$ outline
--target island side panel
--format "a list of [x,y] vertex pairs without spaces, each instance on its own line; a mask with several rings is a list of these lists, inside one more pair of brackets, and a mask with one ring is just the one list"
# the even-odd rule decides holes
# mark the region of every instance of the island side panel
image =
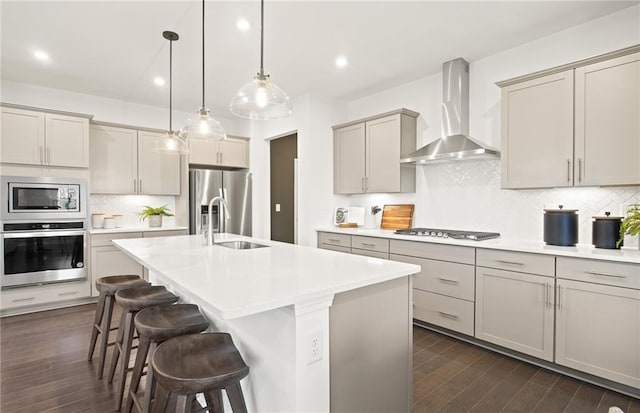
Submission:
[[386,413],[411,411],[412,385],[412,292],[411,275],[397,279],[342,293],[335,295],[333,304],[330,310],[330,381],[331,413],[375,412]]

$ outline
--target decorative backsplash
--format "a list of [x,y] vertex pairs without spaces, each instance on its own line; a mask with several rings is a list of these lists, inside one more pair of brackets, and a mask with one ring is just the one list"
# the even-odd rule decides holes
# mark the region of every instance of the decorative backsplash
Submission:
[[[364,206],[368,209],[370,205],[390,203],[415,203],[413,226],[419,226],[500,232],[503,238],[537,240],[543,240],[543,212],[545,208],[554,208],[561,204],[566,208],[578,209],[579,219],[579,244],[591,244],[592,217],[609,211],[614,215],[622,216],[629,203],[640,203],[640,187],[600,188],[596,187],[525,190],[508,190],[500,188],[500,160],[455,162],[417,166],[416,194],[387,194],[353,195],[348,203],[353,206]],[[629,246],[637,244],[637,237],[627,237],[624,244]]]
[[[124,226],[135,226],[144,225],[136,214],[146,205],[157,207],[166,204],[173,214],[175,211],[175,196],[129,195],[91,195],[89,203],[90,209],[90,214],[97,213],[104,213],[107,215],[120,214],[124,216]],[[175,217],[163,217],[163,225],[168,226],[174,225],[175,221]]]

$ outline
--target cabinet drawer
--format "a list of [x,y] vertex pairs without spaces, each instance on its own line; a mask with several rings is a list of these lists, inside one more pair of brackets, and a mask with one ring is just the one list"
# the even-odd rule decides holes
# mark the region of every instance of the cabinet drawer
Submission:
[[351,248],[351,235],[347,235],[341,234],[320,232],[318,235],[318,244],[326,244],[339,246]]
[[329,250],[347,253],[351,253],[351,249],[349,247],[345,247],[327,244],[320,244],[319,248]]
[[351,243],[351,247],[363,250],[367,250],[388,253],[389,251],[389,240],[380,238],[359,236],[352,236]]
[[535,254],[518,252],[484,249],[478,249],[476,257],[477,259],[476,265],[478,266],[527,273],[535,274],[553,277],[555,272],[555,257],[548,255]]
[[413,288],[436,293],[473,302],[475,298],[475,285],[474,266],[470,265],[412,257],[390,254],[390,260],[405,262],[422,266],[421,273],[415,274],[413,284]]
[[110,246],[112,245],[111,241],[115,239],[140,238],[142,238],[143,234],[142,232],[125,232],[121,233],[95,234],[91,235],[91,247],[102,246]]
[[458,299],[414,289],[413,293],[414,305],[414,318],[423,321],[465,334],[472,336],[474,335],[474,306],[473,302]]
[[629,288],[640,289],[640,265],[637,264],[585,259],[561,257],[557,257],[557,266],[556,273],[558,278],[568,279]]
[[2,310],[30,306],[34,306],[48,303],[65,301],[88,297],[90,296],[90,280],[83,280],[85,281],[70,282],[12,289],[2,291],[0,297],[0,306]]
[[171,230],[151,231],[147,231],[143,232],[143,237],[145,238],[158,237],[177,236],[182,235],[187,235],[188,231],[186,229],[182,230]]
[[449,245],[435,244],[426,242],[422,242],[395,240],[390,240],[390,253],[395,254],[446,261],[468,264],[472,265],[475,264],[475,248]]
[[386,252],[373,251],[369,250],[363,250],[354,248],[351,250],[352,254],[371,257],[383,259],[389,259],[389,254]]

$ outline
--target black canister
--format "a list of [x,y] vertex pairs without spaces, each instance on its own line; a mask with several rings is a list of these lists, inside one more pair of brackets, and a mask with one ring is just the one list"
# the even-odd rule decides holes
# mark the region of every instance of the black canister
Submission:
[[578,216],[575,209],[563,209],[563,205],[559,205],[558,209],[544,209],[544,242],[549,245],[564,246],[575,246],[578,242]]
[[622,246],[622,242],[618,245],[616,245],[620,235],[621,222],[624,217],[614,217],[610,216],[610,212],[606,211],[604,216],[593,216],[594,220],[592,223],[592,243],[596,248],[611,249],[618,249]]

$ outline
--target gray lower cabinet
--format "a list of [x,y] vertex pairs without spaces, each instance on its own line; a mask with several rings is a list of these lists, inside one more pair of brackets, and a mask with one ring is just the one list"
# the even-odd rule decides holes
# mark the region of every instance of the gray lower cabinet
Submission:
[[474,336],[474,306],[475,294],[474,275],[475,253],[474,248],[395,240],[390,240],[390,260],[398,261],[421,265],[422,271],[415,275],[413,284],[414,318],[432,324],[467,335]]
[[389,259],[389,240],[384,238],[342,234],[323,232],[318,232],[318,248],[366,256],[383,259]]

